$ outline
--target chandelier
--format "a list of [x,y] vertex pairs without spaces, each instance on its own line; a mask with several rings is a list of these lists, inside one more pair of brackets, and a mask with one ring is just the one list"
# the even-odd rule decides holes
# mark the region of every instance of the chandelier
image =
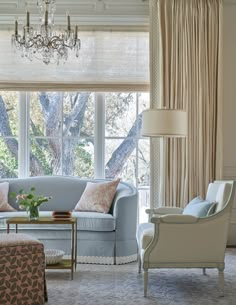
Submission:
[[21,52],[21,56],[27,58],[31,61],[35,58],[41,60],[46,64],[53,62],[59,64],[60,61],[66,62],[67,59],[70,52],[74,52],[76,57],[79,57],[80,41],[78,37],[78,26],[76,25],[74,29],[71,29],[70,15],[67,12],[67,29],[61,33],[57,33],[54,29],[54,14],[56,7],[55,0],[38,0],[37,5],[39,12],[39,17],[40,23],[37,30],[34,30],[30,23],[30,14],[27,8],[26,17],[26,23],[23,27],[22,34],[19,34],[18,27],[18,20],[15,21],[15,32],[12,36],[12,45],[14,49]]

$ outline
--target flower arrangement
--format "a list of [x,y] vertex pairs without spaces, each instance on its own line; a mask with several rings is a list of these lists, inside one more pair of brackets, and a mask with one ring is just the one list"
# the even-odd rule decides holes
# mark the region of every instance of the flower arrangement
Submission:
[[20,190],[18,195],[16,195],[16,199],[20,209],[24,209],[29,212],[29,217],[31,220],[35,220],[39,218],[39,213],[38,209],[41,204],[45,202],[48,202],[51,197],[46,197],[41,195],[39,196],[35,195],[35,187],[31,187],[29,193],[27,193],[22,189]]

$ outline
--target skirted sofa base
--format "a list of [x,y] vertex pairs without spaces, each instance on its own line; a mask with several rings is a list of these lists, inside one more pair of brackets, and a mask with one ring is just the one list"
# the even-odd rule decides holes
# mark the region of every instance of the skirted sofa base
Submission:
[[[123,264],[138,260],[137,259],[136,228],[137,218],[137,193],[135,188],[129,184],[120,182],[115,195],[110,212],[108,214],[92,212],[72,212],[72,216],[77,217],[77,225],[78,229],[77,236],[77,243],[78,247],[77,252],[78,257],[77,262],[82,263],[107,264]],[[54,210],[73,210],[85,188],[87,181],[91,181],[97,183],[107,181],[101,180],[88,180],[71,177],[59,176],[49,176],[45,177],[35,177],[23,179],[16,179],[0,180],[0,182],[9,181],[10,185],[10,192],[17,192],[23,188],[26,192],[30,187],[34,186],[39,194],[47,196],[53,196],[51,200],[40,208],[40,216],[44,217],[47,216],[51,217]],[[68,255],[70,254],[71,244],[71,225],[31,225],[19,225],[18,229],[19,233],[29,234],[43,242],[45,249],[59,249],[64,251]],[[18,211],[14,212],[0,212],[5,218],[14,217],[27,216],[26,211]],[[15,202],[13,202],[9,199],[11,205],[18,209]],[[12,224],[11,228],[12,232],[15,228]]]

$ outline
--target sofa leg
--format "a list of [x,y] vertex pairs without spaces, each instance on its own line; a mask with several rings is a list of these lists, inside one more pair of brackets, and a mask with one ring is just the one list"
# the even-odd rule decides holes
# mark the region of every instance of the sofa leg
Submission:
[[205,277],[206,273],[206,268],[203,268],[203,274]]
[[224,268],[218,268],[219,278],[219,288],[220,296],[223,297],[224,295]]
[[148,269],[144,269],[144,297],[147,297],[147,292],[148,278]]

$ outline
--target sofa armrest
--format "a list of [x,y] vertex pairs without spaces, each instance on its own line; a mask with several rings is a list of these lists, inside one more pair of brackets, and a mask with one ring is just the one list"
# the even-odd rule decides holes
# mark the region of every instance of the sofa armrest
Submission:
[[136,238],[137,218],[137,190],[132,186],[127,184],[128,188],[130,189],[126,189],[119,192],[116,197],[113,204],[113,215],[116,219],[116,240],[125,240],[134,239]]

